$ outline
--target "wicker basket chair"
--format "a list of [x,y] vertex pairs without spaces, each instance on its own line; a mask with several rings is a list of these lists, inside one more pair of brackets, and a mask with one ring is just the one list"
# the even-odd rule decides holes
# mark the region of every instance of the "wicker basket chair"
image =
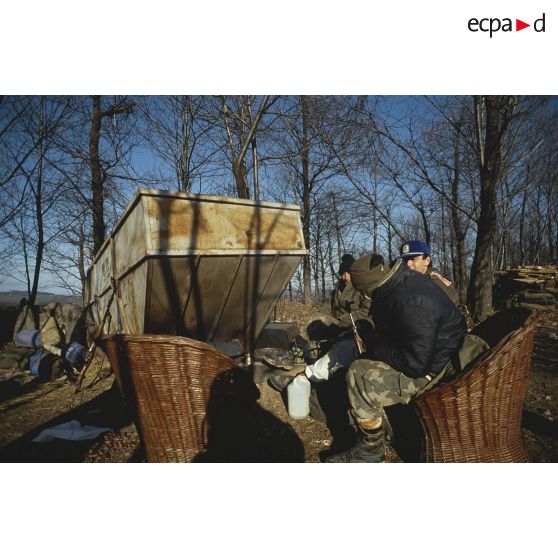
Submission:
[[535,327],[540,314],[524,308],[515,308],[497,313],[480,324],[471,332],[486,340],[490,348],[473,367],[450,381],[424,393],[414,401],[423,429],[421,461],[432,462],[529,462],[530,458],[521,438],[521,420],[524,400],[527,390]]
[[212,383],[216,377],[228,371],[239,368],[236,363],[206,343],[180,336],[137,334],[118,334],[102,337],[98,343],[108,356],[121,393],[132,413],[149,462],[189,462],[204,449],[207,439],[205,420]]

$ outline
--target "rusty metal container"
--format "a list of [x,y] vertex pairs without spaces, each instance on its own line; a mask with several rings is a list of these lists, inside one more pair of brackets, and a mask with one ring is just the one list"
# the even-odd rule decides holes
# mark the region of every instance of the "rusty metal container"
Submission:
[[96,322],[100,323],[114,286],[116,290],[103,333],[158,333],[184,336],[209,342],[238,339],[246,349],[262,330],[274,306],[306,252],[300,221],[298,206],[222,197],[155,190],[139,190],[97,255],[87,277],[87,300],[91,303]]

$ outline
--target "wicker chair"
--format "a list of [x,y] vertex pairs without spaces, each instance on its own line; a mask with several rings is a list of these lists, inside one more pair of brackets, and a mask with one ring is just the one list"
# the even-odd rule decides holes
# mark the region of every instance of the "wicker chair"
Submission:
[[124,399],[131,410],[149,462],[190,462],[202,451],[207,441],[205,418],[212,385],[216,377],[228,371],[239,368],[235,362],[205,343],[184,337],[165,335],[110,335],[100,339],[99,344],[108,357]]
[[521,438],[521,423],[523,404],[527,389],[535,326],[539,317],[538,313],[524,308],[515,308],[498,313],[484,321],[471,332],[486,340],[491,347],[472,368],[446,383],[426,392],[414,401],[423,429],[421,461],[430,462],[529,462],[530,458]]

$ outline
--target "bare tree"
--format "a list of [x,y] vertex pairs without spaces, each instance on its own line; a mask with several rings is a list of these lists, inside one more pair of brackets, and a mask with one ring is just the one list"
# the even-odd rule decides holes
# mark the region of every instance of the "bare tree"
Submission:
[[206,96],[151,96],[142,99],[138,105],[142,118],[141,132],[151,150],[169,171],[156,180],[164,184],[169,183],[174,185],[178,191],[191,192],[196,180],[201,179],[203,171],[210,163],[218,148],[209,144],[208,135],[215,124],[206,116],[211,107]]
[[[281,127],[275,131],[275,159],[280,161],[286,171],[287,180],[292,193],[292,199],[301,205],[301,215],[303,234],[306,247],[312,250],[312,240],[311,236],[312,222],[316,218],[315,205],[319,195],[326,187],[331,179],[340,174],[341,170],[334,152],[323,138],[329,137],[347,147],[342,134],[347,134],[339,117],[339,111],[343,106],[343,99],[332,97],[320,97],[301,96],[286,99],[281,107]],[[303,275],[303,299],[306,304],[311,302],[312,258],[310,253],[302,262]]]
[[[451,273],[462,298],[466,296],[477,321],[491,310],[490,292],[494,266],[548,261],[558,257],[557,121],[546,99],[503,96],[392,98],[321,96],[210,96],[175,96],[134,98],[96,97],[43,98],[43,127],[41,128],[41,97],[0,97],[0,273],[9,273],[10,266],[1,264],[17,258],[19,273],[32,292],[41,282],[41,269],[67,289],[78,289],[85,282],[85,269],[137,185],[157,185],[191,192],[199,183],[199,191],[300,204],[305,245],[310,252],[291,282],[292,296],[302,292],[306,302],[325,293],[329,283],[334,281],[340,255],[348,251],[357,256],[372,249],[392,258],[397,255],[400,242],[416,235],[428,241],[438,262]],[[142,140],[142,174],[135,169],[134,152],[137,141]],[[64,117],[54,125],[54,107],[65,107]]]
[[91,184],[93,219],[93,251],[95,255],[105,241],[106,229],[104,212],[105,190],[104,186],[107,179],[107,173],[102,164],[100,153],[101,132],[103,120],[113,118],[120,114],[130,114],[135,106],[134,102],[123,99],[104,110],[101,107],[101,96],[96,95],[92,97],[92,104],[91,125],[89,133],[89,164],[91,171]]
[[47,245],[55,239],[59,231],[54,225],[53,218],[60,200],[64,197],[65,189],[59,174],[49,162],[49,156],[57,150],[57,140],[60,130],[65,124],[69,116],[69,105],[66,98],[50,98],[44,97],[32,98],[25,102],[26,112],[19,117],[17,144],[34,147],[25,161],[19,160],[19,172],[11,178],[9,185],[11,191],[17,195],[22,192],[21,200],[17,211],[7,223],[3,231],[13,244],[20,247],[15,259],[18,263],[12,267],[12,274],[16,279],[22,271],[27,287],[29,304],[34,305],[37,296],[43,263],[44,252]]
[[492,313],[493,252],[496,232],[496,194],[502,172],[502,164],[504,156],[504,145],[517,104],[517,98],[512,96],[479,96],[474,99],[477,137],[477,147],[480,182],[480,212],[477,224],[477,234],[469,287],[467,297],[467,303],[474,321],[479,322]]
[[[221,96],[223,121],[227,136],[231,162],[238,198],[250,198],[247,179],[246,153],[252,144],[254,154],[256,153],[255,142],[256,131],[262,117],[268,105],[269,96],[265,95],[262,100],[254,118],[252,117],[251,108],[252,101],[248,98],[237,100],[237,111],[231,110],[225,96]],[[257,160],[253,163],[257,166]],[[257,175],[255,184],[257,185]]]
[[440,239],[442,253],[446,253],[446,244],[450,245],[452,275],[461,301],[465,304],[468,281],[466,240],[474,214],[470,208],[472,203],[468,198],[466,184],[468,147],[471,142],[470,132],[467,127],[469,110],[468,99],[459,99],[445,107],[438,102],[428,100],[443,117],[442,122],[434,122],[427,138],[427,147],[425,155],[431,163],[432,172],[437,172],[441,193],[438,197],[438,203],[440,207],[439,217],[444,224],[444,214],[449,210],[449,235]]

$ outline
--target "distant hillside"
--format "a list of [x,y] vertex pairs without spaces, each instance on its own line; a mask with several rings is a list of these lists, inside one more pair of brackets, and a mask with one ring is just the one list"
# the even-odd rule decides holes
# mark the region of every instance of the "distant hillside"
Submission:
[[[39,291],[37,295],[36,304],[43,305],[52,302],[66,303],[73,302],[81,303],[81,297],[70,295],[57,294]],[[21,299],[27,297],[27,292],[12,290],[10,291],[0,292],[0,307],[6,308],[17,307]]]

